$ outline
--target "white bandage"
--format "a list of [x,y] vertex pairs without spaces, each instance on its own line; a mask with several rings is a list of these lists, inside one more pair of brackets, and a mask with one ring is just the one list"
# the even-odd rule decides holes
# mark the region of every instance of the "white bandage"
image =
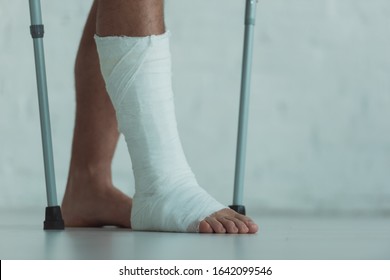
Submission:
[[213,213],[227,207],[218,202],[199,186],[186,160],[178,134],[171,81],[171,60],[169,46],[169,32],[162,35],[143,37],[101,37],[95,36],[103,76],[106,83],[106,87],[116,111],[119,128],[125,137],[132,162],[135,181],[135,193],[133,200],[131,218],[131,225],[134,230],[142,230],[188,232],[197,232],[200,221]]

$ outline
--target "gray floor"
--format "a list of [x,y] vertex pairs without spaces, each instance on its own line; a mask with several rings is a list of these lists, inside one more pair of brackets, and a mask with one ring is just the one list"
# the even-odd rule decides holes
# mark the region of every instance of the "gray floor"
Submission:
[[133,232],[129,230],[113,228],[88,229],[67,229],[63,231],[51,232],[42,230],[43,213],[44,209],[28,209],[12,210],[0,209],[0,259],[328,259],[390,259],[390,219],[378,217],[328,217],[324,218],[306,217],[259,216],[254,218],[259,224],[261,228],[260,233],[253,235],[227,235]]

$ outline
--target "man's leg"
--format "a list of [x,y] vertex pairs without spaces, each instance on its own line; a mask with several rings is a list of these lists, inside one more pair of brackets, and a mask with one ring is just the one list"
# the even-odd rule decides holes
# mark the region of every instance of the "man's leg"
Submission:
[[112,183],[111,172],[112,159],[119,136],[114,108],[105,89],[104,81],[101,75],[96,47],[93,37],[96,32],[96,20],[97,4],[95,0],[88,17],[78,51],[75,68],[76,90],[76,119],[72,149],[71,161],[67,186],[62,205],[62,210],[66,226],[95,226],[114,225],[124,227],[130,227],[131,199],[115,188]]
[[252,233],[257,231],[257,226],[248,218],[226,208],[212,198],[199,187],[185,159],[177,132],[170,78],[170,60],[168,36],[164,34],[163,0],[120,0],[116,1],[106,0],[99,0],[97,19],[97,35],[96,39],[102,72],[117,115],[119,126],[126,139],[132,160],[136,184],[136,192],[133,200],[131,222],[133,229],[165,231],[192,231],[224,233]]

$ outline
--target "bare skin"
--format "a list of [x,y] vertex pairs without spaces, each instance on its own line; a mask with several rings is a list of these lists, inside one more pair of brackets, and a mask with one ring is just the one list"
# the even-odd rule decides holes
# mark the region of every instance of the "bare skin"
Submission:
[[[132,227],[130,223],[132,199],[113,186],[111,172],[112,160],[119,137],[114,109],[105,88],[104,81],[100,72],[99,62],[93,35],[106,36],[135,36],[135,37],[161,34],[165,32],[163,8],[163,0],[96,0],[93,5],[87,21],[81,41],[77,57],[75,70],[76,84],[76,121],[73,141],[71,162],[67,186],[62,205],[63,216],[67,227],[87,227],[111,225],[122,227]],[[256,233],[259,227],[248,217],[241,215],[230,209],[224,209],[213,214],[200,222],[199,233]]]
[[62,211],[66,226],[70,227],[74,226],[80,227],[112,225],[123,227],[130,227],[131,199],[113,186],[111,172],[111,164],[119,136],[115,112],[105,88],[104,81],[100,71],[98,56],[93,36],[96,32],[96,23],[97,3],[94,3],[86,23],[77,56],[75,68],[76,92],[76,117],[70,167],[66,190],[62,205]]

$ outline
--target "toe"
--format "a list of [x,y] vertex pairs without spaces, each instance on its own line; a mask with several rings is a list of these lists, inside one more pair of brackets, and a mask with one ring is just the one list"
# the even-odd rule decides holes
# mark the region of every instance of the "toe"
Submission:
[[238,227],[236,226],[235,222],[230,219],[226,217],[217,217],[218,221],[223,225],[227,233],[238,233],[239,231]]
[[249,232],[247,233],[256,233],[258,231],[258,227],[255,223],[251,222],[248,228],[249,228]]
[[204,220],[200,222],[199,227],[199,232],[202,233],[212,233],[214,232],[212,227]]
[[258,231],[258,227],[256,223],[254,221],[247,217],[243,215],[239,214],[238,214],[234,217],[245,224],[248,229],[247,233],[256,233]]
[[249,232],[249,228],[248,227],[244,222],[239,219],[232,217],[228,217],[230,218],[226,218],[232,221],[235,225],[235,226],[237,229],[237,233],[238,233],[242,234],[247,233]]
[[207,217],[205,220],[210,226],[213,230],[213,232],[218,233],[226,233],[226,230],[222,223],[215,218],[213,217]]

